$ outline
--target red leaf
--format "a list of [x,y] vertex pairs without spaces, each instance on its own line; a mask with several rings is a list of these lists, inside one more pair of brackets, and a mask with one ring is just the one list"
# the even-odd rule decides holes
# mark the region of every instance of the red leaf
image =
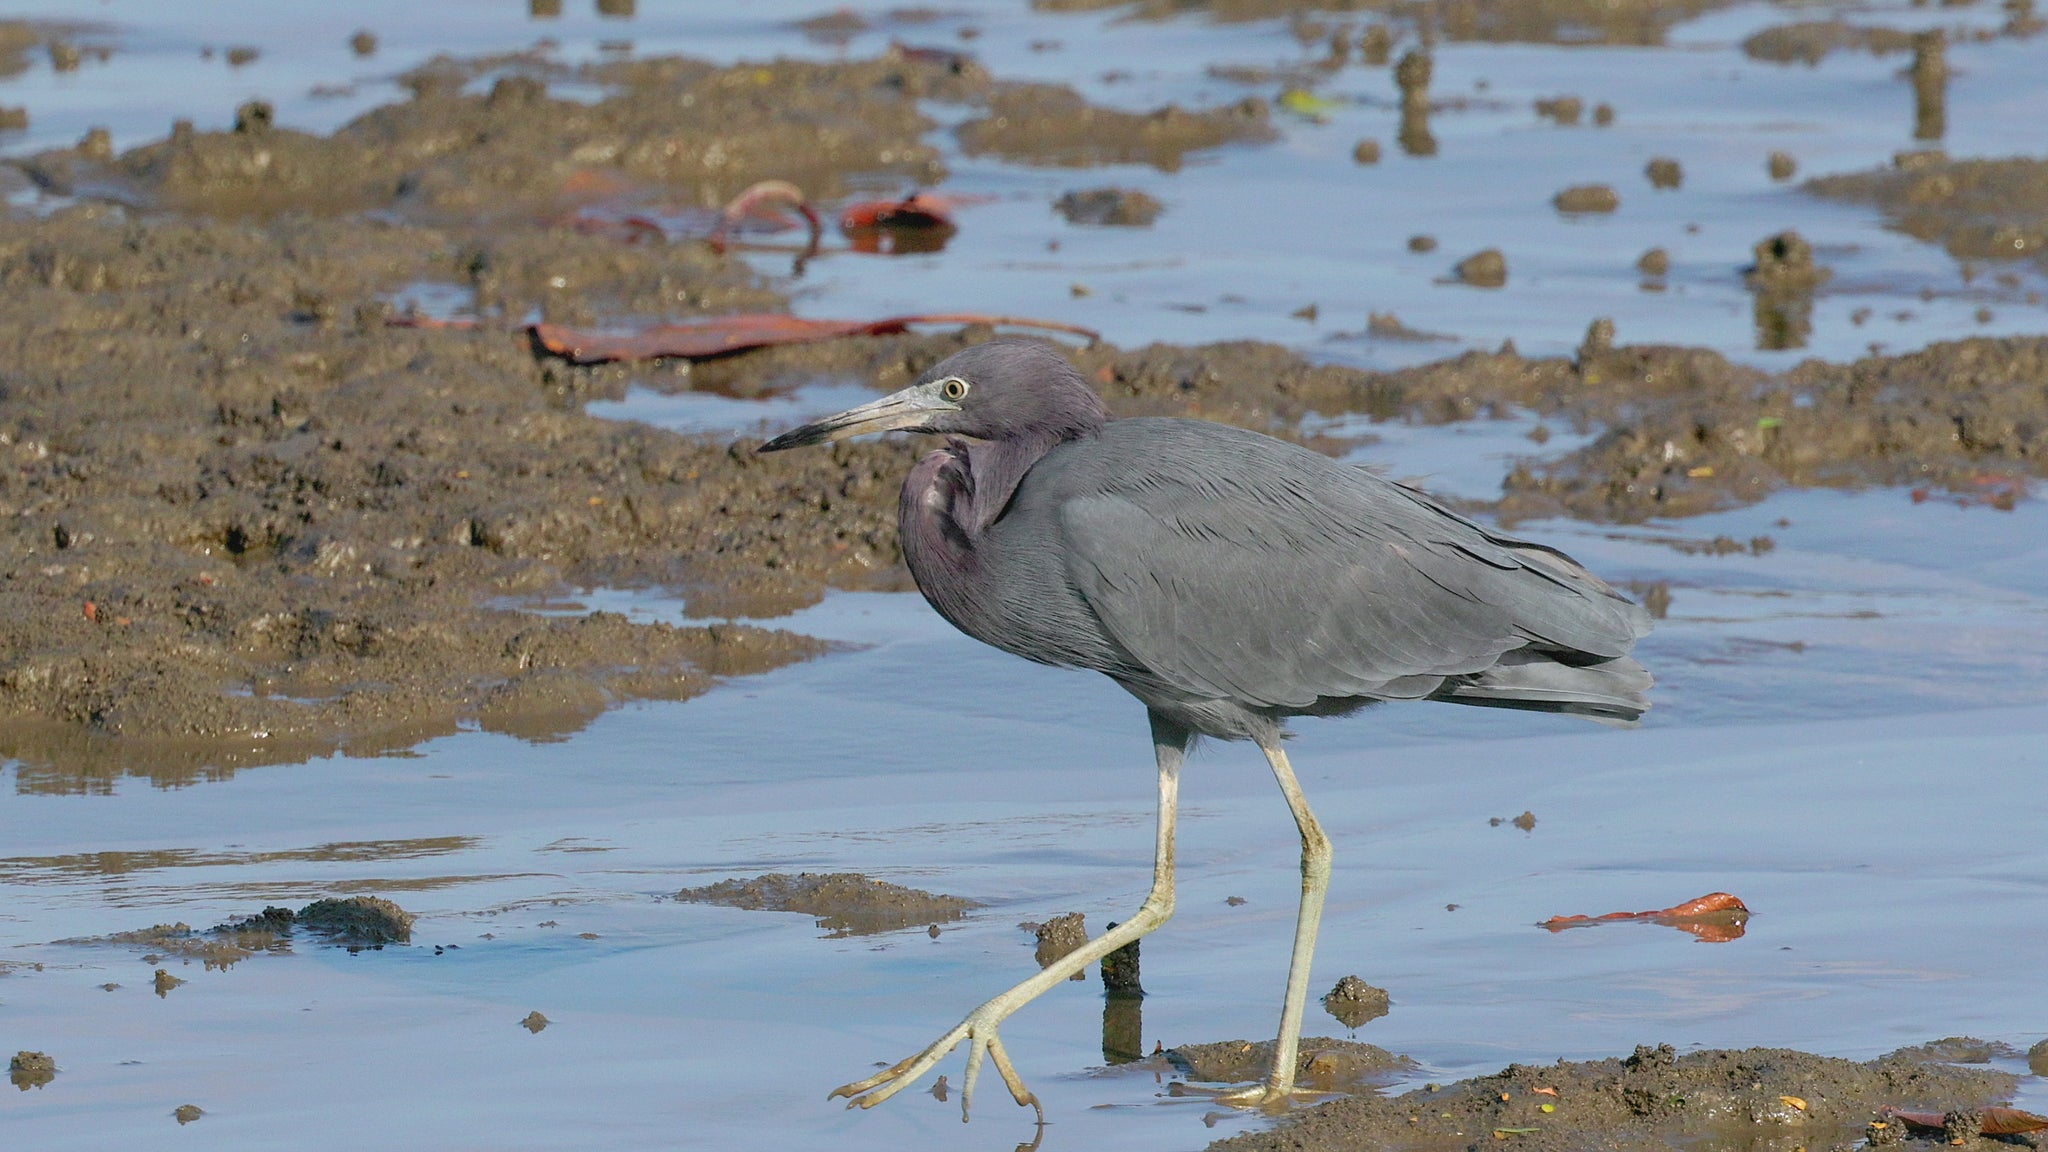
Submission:
[[858,202],[842,210],[839,222],[841,229],[850,233],[862,229],[910,227],[915,228],[954,228],[953,213],[958,203],[951,198],[932,193],[914,192],[898,200],[881,200]]
[[1537,925],[1553,932],[1605,922],[1626,921],[1652,921],[1680,929],[1708,942],[1724,942],[1739,938],[1744,934],[1749,911],[1737,897],[1725,892],[1716,892],[1666,908],[1636,912],[1614,912],[1598,916],[1578,915],[1554,917]]
[[664,324],[628,334],[541,323],[530,326],[531,337],[545,350],[579,364],[672,357],[706,359],[761,347],[822,341],[847,337],[898,334],[917,324],[979,324],[1027,327],[1085,336],[1092,343],[1100,338],[1093,330],[1054,321],[976,314],[927,314],[899,316],[870,321],[808,319],[782,314],[740,314],[684,324]]

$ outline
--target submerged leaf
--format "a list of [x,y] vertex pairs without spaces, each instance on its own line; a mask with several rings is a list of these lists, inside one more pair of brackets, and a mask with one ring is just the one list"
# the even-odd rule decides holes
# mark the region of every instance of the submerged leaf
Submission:
[[1623,921],[1654,921],[1685,931],[1706,942],[1724,942],[1739,938],[1744,934],[1749,911],[1741,900],[1729,893],[1716,892],[1662,909],[1633,912],[1614,912],[1597,916],[1575,915],[1554,917],[1537,925],[1554,932],[1606,922]]

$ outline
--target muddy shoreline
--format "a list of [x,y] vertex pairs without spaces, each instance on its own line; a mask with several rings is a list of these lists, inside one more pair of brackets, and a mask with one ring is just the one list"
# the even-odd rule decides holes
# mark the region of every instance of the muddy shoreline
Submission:
[[[966,145],[1050,165],[1137,158],[1170,169],[1190,150],[1266,140],[1266,111],[1255,103],[1141,116],[1095,110],[1069,90],[1004,82],[956,54],[893,49],[874,60],[734,67],[652,58],[586,71],[614,94],[590,106],[548,96],[555,69],[539,59],[439,60],[408,75],[414,95],[323,138],[276,128],[251,107],[233,132],[174,132],[117,156],[96,139],[11,166],[73,206],[0,220],[0,276],[12,303],[0,320],[0,507],[11,560],[0,579],[0,752],[20,760],[21,788],[88,791],[130,772],[166,785],[332,752],[394,750],[472,724],[533,739],[560,739],[622,700],[688,697],[716,681],[815,655],[815,641],[758,627],[640,625],[615,616],[543,617],[517,604],[571,586],[656,586],[682,593],[697,617],[770,617],[815,601],[828,588],[907,588],[892,526],[897,482],[919,448],[901,441],[759,458],[742,445],[591,418],[584,401],[622,396],[627,383],[755,396],[831,376],[892,388],[989,330],[974,328],[768,350],[695,364],[575,367],[505,331],[391,328],[392,301],[414,284],[450,286],[486,315],[603,325],[788,307],[787,288],[693,238],[642,244],[574,225],[579,206],[662,203],[708,209],[756,178],[797,176],[818,198],[943,176],[920,99],[981,108],[959,130]],[[2048,457],[2048,339],[1980,339],[1770,375],[1696,348],[1627,346],[1596,323],[1576,358],[1473,353],[1395,373],[1318,364],[1270,343],[1069,349],[1117,412],[1215,418],[1342,450],[1313,432],[1318,418],[1355,413],[1431,424],[1524,411],[1601,435],[1580,451],[1515,468],[1491,512],[1509,520],[1556,514],[1624,523],[1737,506],[1789,485],[1907,485],[2016,498]],[[1905,226],[1974,254],[1986,196],[2048,185],[2037,168],[1920,167],[1815,190],[1917,205]],[[510,73],[481,94],[460,87],[487,67]],[[2029,216],[1991,226],[1999,237],[2039,227]]]

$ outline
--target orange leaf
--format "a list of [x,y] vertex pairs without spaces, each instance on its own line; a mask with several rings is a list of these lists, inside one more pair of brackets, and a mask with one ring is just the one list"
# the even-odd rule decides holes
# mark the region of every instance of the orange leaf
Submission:
[[839,222],[841,229],[850,232],[861,229],[906,227],[925,228],[952,228],[954,224],[952,216],[956,203],[952,198],[932,193],[914,192],[898,200],[881,200],[858,202],[842,210]]
[[1724,942],[1741,937],[1744,933],[1749,911],[1739,899],[1725,892],[1715,892],[1668,908],[1636,912],[1614,912],[1598,916],[1576,915],[1554,917],[1538,925],[1553,932],[1605,922],[1624,921],[1654,921],[1688,932],[1707,942]]

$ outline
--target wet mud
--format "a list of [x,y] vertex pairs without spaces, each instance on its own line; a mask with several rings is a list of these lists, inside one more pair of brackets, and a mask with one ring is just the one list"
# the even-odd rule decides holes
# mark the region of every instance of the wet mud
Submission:
[[960,920],[981,904],[959,897],[925,892],[854,873],[812,874],[771,873],[747,880],[732,879],[675,893],[677,901],[710,904],[749,910],[797,912],[813,916],[831,938],[870,935]]
[[[1375,1081],[1414,1071],[1414,1062],[1373,1045],[1348,1040],[1306,1036],[1301,1039],[1297,1067],[1298,1084],[1319,1091],[1356,1090]],[[1275,1041],[1230,1041],[1176,1047],[1164,1053],[1170,1064],[1190,1082],[1208,1084],[1241,1084],[1264,1079],[1271,1069]]]
[[1813,179],[1804,186],[1813,193],[1834,199],[1875,204],[1893,227],[1920,240],[1939,244],[1960,261],[2029,262],[2037,269],[2048,269],[2048,158],[1952,159],[1936,151],[1900,153],[1891,168]]
[[1913,48],[1913,34],[1889,28],[1854,24],[1838,19],[1806,21],[1777,25],[1752,34],[1742,42],[1741,48],[1749,58],[1783,64],[1796,63],[1816,65],[1832,52],[1857,51],[1880,55],[1908,52]]
[[1267,103],[1253,97],[1222,108],[1192,112],[1171,104],[1143,114],[1093,106],[1069,88],[1050,85],[1010,85],[995,91],[986,113],[962,124],[956,133],[963,148],[970,156],[989,155],[1020,163],[1066,167],[1090,167],[1108,164],[1145,164],[1167,172],[1179,170],[1190,152],[1243,142],[1263,142],[1277,138]]
[[45,1087],[55,1079],[58,1069],[54,1058],[44,1052],[20,1050],[9,1060],[9,1081],[19,1090],[24,1092]]
[[[872,61],[717,66],[669,57],[566,69],[535,54],[431,62],[404,77],[415,96],[320,137],[273,126],[267,106],[247,104],[228,133],[175,126],[168,138],[115,155],[105,136],[10,163],[43,191],[82,201],[43,217],[0,219],[1,344],[8,366],[0,383],[0,495],[10,556],[0,596],[0,753],[22,760],[21,788],[81,792],[133,773],[165,785],[342,750],[371,755],[474,724],[531,740],[563,739],[621,700],[687,698],[723,676],[761,671],[820,651],[813,641],[754,628],[644,625],[600,613],[573,619],[519,611],[518,601],[573,585],[659,585],[683,592],[699,615],[773,615],[815,600],[825,586],[902,587],[893,527],[894,489],[911,449],[894,443],[759,460],[726,444],[587,417],[583,400],[624,395],[627,370],[572,368],[504,332],[390,329],[393,298],[422,283],[460,294],[476,314],[587,324],[787,307],[784,295],[736,260],[696,243],[632,244],[574,227],[579,204],[704,211],[759,178],[794,178],[816,199],[864,185],[931,182],[941,176],[921,98],[986,106],[965,137],[1011,158],[1054,164],[1139,159],[1171,168],[1190,150],[1271,135],[1262,104],[1138,116],[1095,109],[1064,88],[997,83],[966,56],[894,47]],[[885,382],[954,348],[904,336],[838,361]],[[547,94],[553,79],[603,83],[613,94],[590,105]],[[1137,223],[1153,206],[1123,196],[1101,222]],[[775,386],[776,366],[751,362],[741,374]],[[462,88],[487,72],[499,77],[486,93]]]
[[1387,1015],[1392,1007],[1387,990],[1370,985],[1355,975],[1346,975],[1322,999],[1321,1003],[1329,1014],[1347,1027],[1354,1030],[1373,1020]]
[[[206,971],[224,971],[255,955],[290,953],[294,929],[306,931],[332,945],[357,949],[409,943],[416,916],[386,898],[367,896],[319,899],[296,911],[282,906],[269,906],[254,915],[199,931],[182,922],[91,938],[57,941],[66,945],[102,946],[109,945],[143,949],[152,964],[168,957],[200,962]],[[160,971],[156,985],[160,995],[183,982]]]
[[[1547,1065],[1510,1065],[1499,1074],[1415,1090],[1393,1097],[1354,1095],[1292,1115],[1275,1128],[1210,1144],[1212,1152],[1317,1151],[1364,1148],[1427,1149],[1499,1146],[1536,1149],[1715,1147],[1850,1147],[1875,1133],[1888,1133],[1910,1147],[1949,1147],[1950,1137],[1940,1129],[1910,1134],[1883,1118],[1886,1108],[1968,1112],[2011,1099],[2017,1078],[1995,1070],[1925,1062],[1904,1052],[1861,1063],[1780,1049],[1710,1050],[1680,1054],[1667,1046],[1641,1046],[1629,1058]],[[2014,1145],[1971,1139],[1956,1144],[1985,1148]]]

